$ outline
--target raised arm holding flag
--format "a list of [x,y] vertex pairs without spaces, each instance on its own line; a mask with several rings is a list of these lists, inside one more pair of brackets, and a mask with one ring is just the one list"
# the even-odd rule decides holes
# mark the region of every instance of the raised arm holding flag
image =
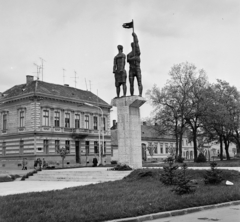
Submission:
[[135,32],[134,31],[134,23],[132,19],[132,22],[128,23],[124,23],[123,26],[125,28],[133,28],[133,32],[132,34],[133,38],[133,42],[131,44],[132,50],[127,56],[127,62],[129,63],[130,67],[129,73],[130,91],[131,96],[135,95],[134,94],[134,77],[138,78],[137,79],[139,92],[139,96],[142,96],[142,92],[143,88],[142,83],[141,76],[140,61],[141,63],[140,56],[141,53],[140,50],[138,38]]

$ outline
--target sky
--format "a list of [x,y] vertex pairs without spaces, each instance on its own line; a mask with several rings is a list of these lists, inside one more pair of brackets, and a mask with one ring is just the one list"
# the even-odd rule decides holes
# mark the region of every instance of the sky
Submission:
[[[124,29],[121,24],[134,21],[135,33],[138,35],[141,52],[141,64],[143,88],[143,96],[155,84],[161,88],[169,78],[169,71],[173,65],[185,62],[193,63],[199,69],[205,69],[210,82],[215,82],[217,78],[224,80],[235,86],[240,90],[240,12],[240,0],[234,0],[105,0],[0,0],[0,92],[4,92],[12,86],[25,83],[27,74],[36,76],[37,67],[33,64],[41,65],[41,58],[45,59],[43,74],[39,75],[40,80],[57,84],[67,84],[85,90],[90,90],[109,103],[116,95],[115,83],[113,71],[113,57],[118,54],[117,45],[123,45],[123,51],[126,55],[131,51],[132,29]],[[151,104],[147,103],[141,107],[141,118],[150,117],[152,110]],[[118,118],[115,107],[111,113],[111,120]],[[127,95],[130,95],[129,83],[127,79]],[[135,79],[135,94],[138,94],[137,84]],[[128,63],[125,68],[129,71]]]

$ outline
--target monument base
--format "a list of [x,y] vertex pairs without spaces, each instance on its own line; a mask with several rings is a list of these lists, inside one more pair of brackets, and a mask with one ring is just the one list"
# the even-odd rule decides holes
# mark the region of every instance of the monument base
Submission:
[[118,144],[118,162],[124,164],[128,165],[135,169],[142,167],[142,160],[141,137],[141,130],[140,111],[139,107],[147,101],[143,97],[137,96],[126,96],[128,97],[115,98],[111,101],[111,105],[117,107],[118,125],[117,124]]

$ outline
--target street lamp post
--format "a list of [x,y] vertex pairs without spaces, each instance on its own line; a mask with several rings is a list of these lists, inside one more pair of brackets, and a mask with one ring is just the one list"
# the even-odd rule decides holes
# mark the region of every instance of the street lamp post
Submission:
[[[103,124],[100,124],[100,123],[100,120],[98,125],[99,129],[99,143],[98,147],[99,155],[99,164],[100,164],[102,163],[101,150],[100,151],[101,147],[100,143],[101,131],[102,125]],[[98,106],[96,106],[92,104],[88,103],[84,103],[85,105],[98,108],[99,109],[100,109],[102,117],[102,121],[101,122],[102,123],[103,119],[103,110]],[[102,135],[103,151],[104,149],[104,129]]]

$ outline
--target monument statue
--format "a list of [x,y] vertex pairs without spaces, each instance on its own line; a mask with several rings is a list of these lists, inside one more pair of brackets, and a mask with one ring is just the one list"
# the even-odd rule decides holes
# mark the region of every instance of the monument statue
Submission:
[[123,47],[122,45],[118,45],[117,47],[119,52],[118,53],[114,58],[114,61],[113,72],[115,75],[115,82],[117,97],[119,97],[120,93],[120,87],[122,84],[123,92],[123,96],[126,96],[127,87],[126,84],[126,80],[127,76],[125,68],[125,64],[126,56],[123,52]]
[[141,63],[140,56],[140,49],[137,36],[133,31],[132,35],[133,37],[133,41],[131,44],[132,50],[127,56],[127,62],[129,63],[130,67],[129,73],[130,91],[131,96],[133,96],[134,92],[134,77],[138,78],[137,79],[139,92],[139,96],[142,96],[142,92],[143,88],[142,83],[141,76],[140,61]]

